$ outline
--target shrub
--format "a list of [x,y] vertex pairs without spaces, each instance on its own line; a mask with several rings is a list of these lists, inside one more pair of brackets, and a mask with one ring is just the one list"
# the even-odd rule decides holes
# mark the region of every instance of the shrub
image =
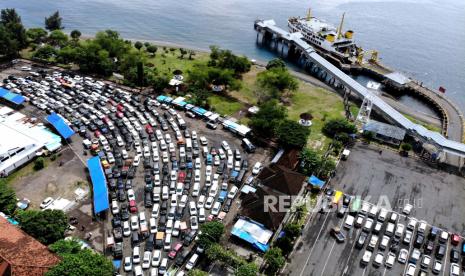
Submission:
[[44,168],[45,166],[44,158],[40,157],[38,158],[34,161],[34,170],[40,170]]

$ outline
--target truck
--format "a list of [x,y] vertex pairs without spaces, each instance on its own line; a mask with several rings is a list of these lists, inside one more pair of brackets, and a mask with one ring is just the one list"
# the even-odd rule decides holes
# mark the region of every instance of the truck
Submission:
[[155,242],[155,248],[159,249],[163,248],[164,240],[165,233],[163,232],[158,232],[156,233]]

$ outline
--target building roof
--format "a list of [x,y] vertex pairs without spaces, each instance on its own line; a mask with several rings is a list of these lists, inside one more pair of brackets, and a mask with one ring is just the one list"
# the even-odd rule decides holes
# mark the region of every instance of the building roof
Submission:
[[25,100],[24,96],[11,92],[8,90],[4,88],[0,87],[0,97],[8,101],[17,105],[18,105],[22,104]]
[[74,134],[74,132],[61,116],[55,113],[53,113],[46,117],[46,119],[49,123],[53,125],[53,126],[64,139],[68,139],[70,137]]
[[[285,212],[272,212],[271,208],[268,210],[265,209],[265,197],[268,196],[278,197],[280,194],[273,191],[269,189],[266,190],[262,187],[258,187],[255,193],[250,193],[244,196],[242,200],[241,207],[241,215],[245,216],[262,224],[267,228],[273,230],[273,231],[277,229],[284,218],[286,214]],[[279,210],[277,205],[275,209]]]
[[87,164],[91,178],[93,187],[94,207],[94,211],[96,214],[109,209],[109,203],[107,185],[106,178],[102,168],[100,157],[96,156],[87,160]]
[[391,125],[380,122],[373,120],[371,120],[363,126],[363,130],[371,132],[382,135],[386,137],[393,138],[398,140],[401,141],[404,139],[406,132],[404,129]]
[[410,79],[402,74],[398,72],[391,72],[393,73],[386,74],[385,77],[398,84],[399,85],[403,85],[411,81],[410,80]]
[[304,175],[294,171],[281,165],[276,164],[272,164],[263,169],[258,176],[258,179],[261,185],[262,185],[277,191],[286,195],[297,195],[301,189],[305,179]]
[[12,225],[4,218],[0,217],[0,258],[9,264],[11,268],[11,275],[26,275],[31,276],[40,275],[44,275],[46,271],[60,262],[59,257],[53,253],[49,251],[47,247],[22,231],[17,227]]

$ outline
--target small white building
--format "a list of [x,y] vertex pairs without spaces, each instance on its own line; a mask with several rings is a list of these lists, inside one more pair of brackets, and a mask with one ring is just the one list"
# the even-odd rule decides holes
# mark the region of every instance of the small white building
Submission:
[[7,176],[16,169],[35,158],[37,154],[45,148],[49,151],[55,151],[61,147],[61,138],[57,135],[53,133],[41,124],[32,123],[30,119],[23,114],[15,111],[8,107],[4,106],[0,106],[0,175]]

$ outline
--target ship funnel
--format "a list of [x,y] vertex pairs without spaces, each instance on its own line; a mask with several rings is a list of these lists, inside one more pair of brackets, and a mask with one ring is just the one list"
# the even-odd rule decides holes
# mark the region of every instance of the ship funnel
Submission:
[[352,39],[353,37],[354,32],[351,30],[347,30],[349,31],[346,31],[344,35],[346,39]]
[[331,42],[331,43],[335,41],[335,35],[333,34],[327,34],[325,38],[326,38],[327,41]]

